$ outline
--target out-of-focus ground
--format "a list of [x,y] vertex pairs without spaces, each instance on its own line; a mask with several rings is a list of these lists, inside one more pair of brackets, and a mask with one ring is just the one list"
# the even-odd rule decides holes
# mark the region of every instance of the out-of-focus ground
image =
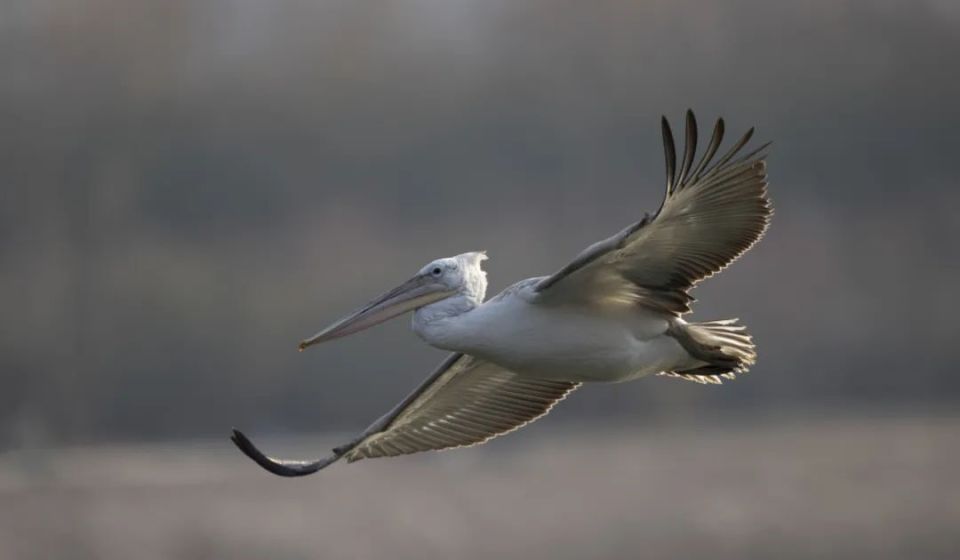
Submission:
[[[749,417],[654,428],[631,426],[583,431],[570,425],[534,427],[479,448],[338,465],[312,477],[290,481],[267,474],[221,442],[173,446],[115,446],[9,453],[0,457],[0,559],[17,560],[60,558],[145,560],[367,558],[423,559],[556,558],[867,559],[955,559],[960,548],[960,445],[960,417],[952,413],[805,412],[801,414]],[[262,442],[271,451],[303,454],[335,444],[336,437],[317,437],[300,441]]]

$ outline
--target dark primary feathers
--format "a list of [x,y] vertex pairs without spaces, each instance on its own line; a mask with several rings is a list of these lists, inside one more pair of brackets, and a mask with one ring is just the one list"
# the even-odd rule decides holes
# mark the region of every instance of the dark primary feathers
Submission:
[[678,169],[673,133],[666,119],[661,120],[667,173],[665,198],[655,216],[647,216],[614,236],[591,246],[560,271],[540,281],[535,290],[548,302],[554,292],[587,302],[610,300],[633,302],[664,312],[676,315],[688,312],[691,299],[687,291],[697,283],[721,270],[759,240],[768,226],[772,210],[767,191],[764,145],[744,156],[739,153],[753,136],[752,128],[718,159],[713,160],[722,143],[725,127],[722,119],[718,120],[705,152],[696,164],[697,125],[693,113],[687,111],[685,149]]

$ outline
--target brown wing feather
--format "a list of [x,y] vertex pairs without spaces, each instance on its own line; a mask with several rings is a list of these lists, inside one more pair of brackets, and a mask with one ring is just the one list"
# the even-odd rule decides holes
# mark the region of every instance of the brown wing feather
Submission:
[[462,354],[418,396],[411,401],[381,429],[368,435],[344,454],[349,462],[365,458],[392,456],[478,444],[521,427],[548,413],[551,408],[579,385],[579,383],[536,379],[519,376],[496,365]]
[[392,456],[478,444],[521,427],[548,413],[551,408],[577,387],[580,383],[525,378],[489,363],[464,354],[455,353],[448,356],[429,377],[395,407],[352,440],[334,449],[330,456],[311,461],[279,459],[267,456],[240,431],[234,430],[231,439],[241,451],[266,470],[279,476],[296,477],[312,474],[344,458],[351,462],[366,458]]
[[696,122],[691,111],[687,112],[687,142],[679,173],[676,173],[676,152],[669,124],[663,119],[663,133],[667,166],[667,186],[665,198],[655,218],[647,217],[610,238],[593,245],[557,273],[540,281],[535,289],[546,302],[552,298],[594,301],[610,299],[635,302],[663,312],[677,315],[687,312],[692,299],[686,292],[698,282],[723,269],[760,239],[768,226],[773,211],[768,197],[764,146],[738,159],[734,159],[753,135],[752,128],[711,166],[711,161],[723,140],[724,120],[718,120],[705,154],[695,167]]

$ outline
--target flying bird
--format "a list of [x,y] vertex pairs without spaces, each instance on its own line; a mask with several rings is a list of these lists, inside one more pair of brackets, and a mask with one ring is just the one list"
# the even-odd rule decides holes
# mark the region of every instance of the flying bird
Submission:
[[718,119],[704,154],[696,159],[697,125],[693,112],[687,111],[685,147],[679,165],[669,121],[661,119],[666,165],[666,193],[659,209],[612,236],[591,245],[553,275],[524,279],[485,302],[487,279],[480,263],[487,258],[485,252],[471,252],[430,262],[408,280],[299,344],[301,349],[343,337],[412,311],[412,328],[426,343],[452,353],[405,399],[352,440],[332,450],[330,456],[314,461],[279,460],[266,456],[242,433],[235,429],[231,438],[241,451],[271,473],[291,477],[311,474],[345,457],[347,462],[478,444],[521,427],[547,414],[556,404],[585,382],[623,382],[654,374],[703,383],[718,383],[744,372],[755,363],[756,353],[750,334],[734,319],[693,323],[683,319],[694,299],[688,293],[698,282],[722,270],[761,238],[771,220],[772,208],[767,192],[765,145],[741,155],[753,134],[752,128],[715,160],[724,136],[724,120]]

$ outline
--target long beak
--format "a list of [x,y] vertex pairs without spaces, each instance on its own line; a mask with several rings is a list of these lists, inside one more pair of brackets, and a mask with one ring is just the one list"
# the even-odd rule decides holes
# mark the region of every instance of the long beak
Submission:
[[363,330],[417,308],[446,298],[454,293],[428,275],[417,275],[396,288],[382,295],[365,306],[359,309],[299,344],[299,350],[302,351],[311,345],[346,336]]

